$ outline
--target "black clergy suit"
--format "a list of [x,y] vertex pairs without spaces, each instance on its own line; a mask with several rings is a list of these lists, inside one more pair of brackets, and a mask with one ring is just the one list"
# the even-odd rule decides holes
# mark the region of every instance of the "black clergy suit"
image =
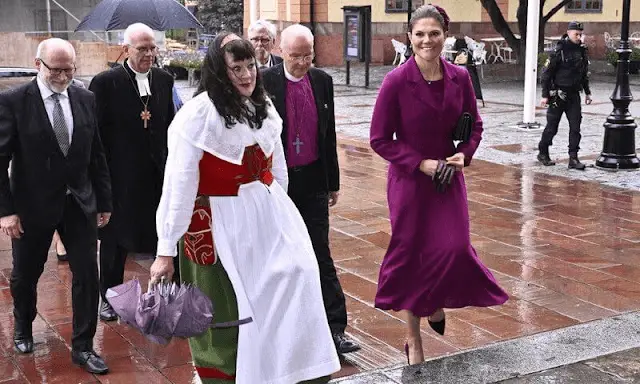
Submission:
[[[174,81],[171,75],[159,68],[151,68],[150,81],[151,96],[140,97],[135,75],[126,63],[94,76],[89,88],[95,94],[98,108],[98,122],[112,181],[114,209],[110,223],[100,231],[100,280],[103,299],[106,290],[123,282],[126,257],[128,253],[140,253],[155,254],[157,242],[155,215],[160,200],[167,152],[167,131],[174,115],[172,92]],[[140,115],[146,101],[151,116],[146,129]]]
[[[53,233],[57,229],[65,245],[72,274],[72,294],[73,324],[72,349],[79,352],[91,350],[97,323],[96,313],[99,301],[97,257],[97,212],[112,212],[110,179],[96,120],[94,94],[84,89],[72,86],[67,89],[73,120],[71,143],[65,157],[57,140],[37,83],[35,79],[28,84],[0,94],[0,217],[18,214],[24,230],[21,238],[12,240],[13,266],[11,277],[11,292],[14,300],[15,340],[31,339],[32,323],[36,316],[36,285],[44,268]],[[11,175],[6,171],[11,160]]]
[[[347,316],[345,299],[329,249],[329,212],[328,208],[329,192],[337,192],[340,186],[334,111],[333,79],[323,71],[311,67],[308,73],[313,91],[318,118],[318,161],[306,166],[292,168],[288,170],[289,180],[288,193],[300,212],[307,227],[319,265],[322,293],[329,324],[333,335],[344,333],[347,323]],[[284,71],[284,64],[282,63],[261,72],[265,89],[270,95],[279,114],[283,120],[282,139],[286,158],[292,155],[287,152],[288,130],[295,127],[287,127],[286,90],[287,81]]]

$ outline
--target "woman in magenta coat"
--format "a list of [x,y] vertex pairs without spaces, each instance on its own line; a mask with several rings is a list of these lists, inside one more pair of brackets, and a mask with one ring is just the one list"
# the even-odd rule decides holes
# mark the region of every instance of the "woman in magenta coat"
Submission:
[[[442,8],[426,4],[415,11],[410,22],[409,31],[414,57],[385,77],[375,106],[371,124],[370,141],[372,149],[389,162],[388,181],[388,200],[392,230],[391,241],[380,270],[375,306],[384,310],[405,311],[408,325],[406,351],[410,365],[424,361],[420,325],[421,318],[428,317],[429,323],[436,332],[444,334],[445,316],[443,308],[459,308],[467,306],[490,306],[503,304],[508,298],[487,268],[483,266],[470,242],[468,205],[462,168],[469,165],[481,140],[482,120],[478,113],[472,83],[466,69],[449,63],[440,57],[448,28],[448,17]],[[444,160],[455,167],[456,171],[445,193],[437,192],[432,177],[438,166],[438,160]],[[475,120],[469,140],[455,146],[452,137],[457,121],[464,112],[470,113]]]

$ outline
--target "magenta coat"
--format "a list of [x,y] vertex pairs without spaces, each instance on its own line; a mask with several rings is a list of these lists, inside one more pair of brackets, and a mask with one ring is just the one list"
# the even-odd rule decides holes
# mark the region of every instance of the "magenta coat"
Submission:
[[[470,242],[468,206],[463,172],[457,172],[446,192],[438,194],[430,177],[419,171],[419,165],[423,159],[443,159],[459,152],[465,153],[465,163],[468,167],[481,140],[483,129],[471,80],[465,68],[459,67],[442,60],[443,80],[430,85],[423,78],[413,57],[405,63],[387,74],[378,95],[371,123],[370,140],[372,149],[389,162],[388,181],[388,201],[392,231],[391,241],[381,267],[375,306],[385,310],[409,310],[419,317],[428,316],[439,308],[458,308],[468,306],[492,306],[504,303],[509,297],[497,284],[489,270],[482,264]],[[475,117],[475,124],[469,141],[455,146],[452,137],[455,124],[464,111]]]

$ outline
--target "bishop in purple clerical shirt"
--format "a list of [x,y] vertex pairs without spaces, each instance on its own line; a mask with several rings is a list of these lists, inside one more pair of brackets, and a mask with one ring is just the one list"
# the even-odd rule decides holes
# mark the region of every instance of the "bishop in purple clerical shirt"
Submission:
[[329,249],[329,207],[336,204],[340,185],[335,126],[333,82],[331,76],[312,66],[314,38],[310,30],[298,23],[283,29],[280,39],[284,62],[261,72],[265,89],[271,96],[275,106],[283,121],[282,137],[289,174],[289,184],[288,193],[305,221],[318,262],[324,304],[337,352],[341,354],[358,350],[361,346],[346,337],[347,315],[345,299]]

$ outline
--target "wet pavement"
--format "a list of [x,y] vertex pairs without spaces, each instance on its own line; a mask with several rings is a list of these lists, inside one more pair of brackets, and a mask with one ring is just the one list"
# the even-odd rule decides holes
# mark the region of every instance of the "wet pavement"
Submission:
[[[512,297],[504,306],[483,309],[469,308],[447,311],[447,334],[440,337],[423,324],[424,349],[426,357],[435,361],[502,345],[531,337],[545,337],[547,332],[628,315],[640,309],[640,195],[638,189],[638,173],[601,171],[593,168],[581,173],[567,171],[563,164],[546,169],[532,162],[539,133],[514,130],[510,124],[522,114],[516,100],[517,86],[499,93],[501,83],[487,86],[487,106],[481,110],[485,121],[485,139],[472,166],[464,171],[468,184],[472,239],[480,257]],[[348,355],[337,377],[370,370],[371,376],[355,376],[351,383],[363,382],[404,382],[402,376],[387,376],[385,369],[404,366],[404,322],[399,315],[373,309],[378,270],[390,238],[386,192],[386,162],[372,152],[366,139],[375,90],[336,85],[336,113],[340,162],[342,171],[341,201],[331,211],[331,248],[347,299],[349,322],[347,333],[363,345],[362,351]],[[192,383],[193,374],[187,342],[178,339],[166,347],[153,344],[125,325],[100,322],[95,341],[96,350],[104,356],[112,372],[105,376],[93,376],[72,365],[70,359],[71,312],[70,273],[67,263],[58,263],[52,251],[39,285],[39,313],[34,325],[35,354],[19,356],[12,349],[12,304],[8,284],[11,267],[10,245],[4,238],[0,246],[0,383]],[[603,114],[596,110],[584,123],[584,159],[595,156],[601,143]],[[126,279],[138,277],[145,286],[151,260],[139,257],[128,261]],[[554,155],[562,162],[567,158],[561,154],[566,142],[566,126],[561,126]],[[511,104],[499,101],[510,94],[515,101]],[[594,368],[592,363],[581,363],[580,369]],[[605,100],[608,95],[596,94],[596,100]],[[183,96],[193,91],[182,87]],[[599,353],[618,352],[622,347]],[[518,383],[553,381],[512,381]],[[587,360],[599,355],[585,355]]]

